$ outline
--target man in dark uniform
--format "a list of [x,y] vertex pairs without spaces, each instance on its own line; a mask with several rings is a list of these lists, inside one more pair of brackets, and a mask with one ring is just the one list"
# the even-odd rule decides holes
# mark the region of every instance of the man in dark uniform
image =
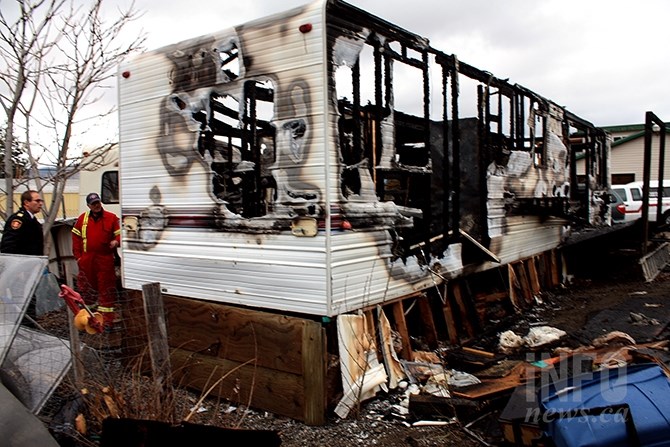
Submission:
[[7,220],[4,227],[2,238],[0,242],[0,252],[5,253],[31,255],[35,255],[39,256],[43,255],[43,235],[41,223],[37,220],[36,216],[41,210],[43,205],[43,201],[37,191],[31,190],[27,190],[21,196],[21,201],[22,205],[17,212],[10,216]]

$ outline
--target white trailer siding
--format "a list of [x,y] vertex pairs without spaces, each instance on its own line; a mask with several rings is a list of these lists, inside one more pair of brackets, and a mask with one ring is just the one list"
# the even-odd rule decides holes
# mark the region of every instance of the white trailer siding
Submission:
[[[241,81],[211,86],[219,92],[240,98],[243,80],[256,79],[271,82],[275,90],[273,122],[277,130],[276,141],[277,161],[273,167],[279,177],[291,184],[291,179],[300,179],[300,187],[318,194],[322,206],[326,159],[333,163],[336,158],[326,145],[324,92],[325,66],[322,35],[323,5],[315,4],[283,15],[281,20],[270,18],[180,44],[138,57],[124,65],[120,71],[129,75],[120,81],[121,139],[124,214],[140,213],[150,207],[159,205],[164,216],[182,216],[181,221],[209,218],[219,202],[212,195],[210,162],[196,153],[198,133],[186,118],[178,129],[171,128],[173,144],[187,149],[178,154],[189,167],[175,174],[167,173],[156,142],[165,132],[160,115],[166,98],[176,94],[190,103],[186,108],[189,112],[202,105],[211,88],[202,88],[184,93],[172,91],[173,63],[167,55],[206,42],[239,42],[240,60],[249,57],[252,63],[242,68]],[[207,228],[175,228],[156,229],[153,242],[124,245],[123,286],[136,290],[148,282],[159,282],[166,293],[245,305],[314,314],[328,314],[326,233],[322,232],[315,238],[297,238],[288,232],[281,234],[252,234],[223,232]],[[308,143],[309,151],[301,153],[294,148],[289,130],[282,130],[285,123],[300,117],[309,123],[303,137]],[[314,27],[311,32],[302,34],[297,28],[308,22]]]

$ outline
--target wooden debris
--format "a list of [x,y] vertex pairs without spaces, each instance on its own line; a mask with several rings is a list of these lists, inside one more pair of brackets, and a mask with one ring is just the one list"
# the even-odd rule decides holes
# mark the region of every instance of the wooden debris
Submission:
[[380,340],[383,361],[389,378],[389,389],[396,389],[400,380],[404,379],[406,376],[395,351],[392,336],[391,326],[381,306],[378,306],[377,310],[378,316],[378,323],[381,341]]
[[410,339],[409,332],[406,321],[404,311],[403,304],[401,300],[392,304],[392,309],[394,320],[396,325],[396,329],[400,334],[403,341],[401,355],[403,358],[408,359],[412,358],[412,350],[410,344]]
[[466,347],[462,347],[449,351],[447,354],[447,359],[450,365],[457,368],[467,370],[480,370],[491,366],[496,362],[504,358],[504,356],[497,354]]
[[452,390],[452,396],[470,399],[486,399],[491,398],[504,392],[509,391],[525,383],[530,379],[535,377],[539,369],[525,362],[521,362],[511,370],[509,374],[504,377],[495,379],[482,379],[480,384],[477,384]]
[[415,351],[413,355],[413,361],[417,362],[432,363],[439,364],[442,362],[436,354],[432,352],[422,351]]
[[366,317],[362,315],[347,315],[338,316],[337,324],[338,334],[338,348],[340,355],[341,372],[344,395],[335,409],[336,414],[343,418],[361,402],[372,397],[380,390],[380,386],[386,387],[387,376],[384,366],[378,362],[376,346],[372,335],[368,333]]

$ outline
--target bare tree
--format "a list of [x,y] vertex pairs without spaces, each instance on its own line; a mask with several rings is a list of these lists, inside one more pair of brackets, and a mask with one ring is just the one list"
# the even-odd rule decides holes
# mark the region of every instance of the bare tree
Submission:
[[34,2],[17,1],[18,17],[14,22],[8,21],[5,8],[0,9],[0,60],[2,64],[2,76],[0,76],[0,103],[6,116],[6,126],[4,144],[4,169],[6,204],[4,212],[0,211],[0,215],[3,219],[13,212],[13,188],[14,172],[12,156],[12,147],[16,144],[14,132],[17,114],[22,112],[21,105],[27,90],[39,83],[41,71],[41,62],[48,52],[51,46],[48,40],[53,19],[62,6],[64,0],[41,0]]
[[[92,128],[90,122],[111,117],[116,105],[104,105],[104,93],[112,88],[111,82],[116,74],[116,68],[125,57],[142,49],[145,39],[143,34],[129,37],[124,34],[128,24],[140,17],[133,4],[126,10],[116,9],[114,14],[102,10],[104,0],[95,0],[82,7],[75,0],[17,0],[20,13],[16,22],[8,23],[4,12],[0,12],[0,34],[3,40],[1,48],[4,66],[0,68],[3,78],[13,79],[12,88],[13,95],[2,96],[2,103],[7,115],[7,131],[6,146],[11,143],[17,129],[23,130],[25,148],[31,167],[28,179],[31,186],[39,190],[47,183],[52,184],[53,192],[50,203],[45,204],[44,232],[48,234],[63,200],[66,181],[83,167],[82,156],[74,141]],[[5,169],[7,201],[4,218],[11,212],[14,181],[5,155]],[[87,151],[94,154],[103,152],[113,145],[113,141],[100,141]],[[52,174],[47,178],[40,178],[38,166],[54,167]],[[23,29],[28,37],[20,37],[16,31]],[[18,43],[22,51],[10,50]],[[96,156],[88,156],[88,160],[96,160]]]

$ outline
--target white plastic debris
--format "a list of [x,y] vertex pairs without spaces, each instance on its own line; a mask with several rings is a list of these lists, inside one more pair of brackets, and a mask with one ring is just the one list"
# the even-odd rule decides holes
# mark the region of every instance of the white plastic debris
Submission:
[[524,339],[512,331],[508,330],[500,334],[499,341],[499,345],[501,352],[508,354],[515,351],[524,345]]
[[458,424],[458,419],[456,418],[451,418],[450,420],[444,421],[427,420],[417,421],[413,423],[412,424],[413,427],[432,426],[444,426],[449,425]]
[[481,383],[481,381],[475,376],[471,374],[464,372],[453,370],[447,372],[448,378],[448,385],[455,387],[463,387],[467,386]]
[[194,406],[190,408],[191,413],[192,412],[201,413],[207,412],[208,410],[206,407],[201,405],[201,406],[198,407]]
[[531,328],[528,334],[524,338],[524,342],[531,348],[542,346],[558,340],[562,337],[566,335],[565,331],[549,326],[540,326]]
[[416,384],[410,384],[406,391],[409,394],[413,395],[417,395],[420,393],[420,389],[418,385]]

